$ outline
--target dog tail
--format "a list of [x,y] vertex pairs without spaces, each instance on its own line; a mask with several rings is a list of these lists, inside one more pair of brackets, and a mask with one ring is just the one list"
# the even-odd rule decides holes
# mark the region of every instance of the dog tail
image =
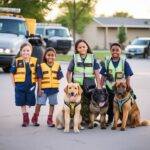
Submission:
[[140,123],[141,125],[142,126],[150,126],[150,120],[144,120]]

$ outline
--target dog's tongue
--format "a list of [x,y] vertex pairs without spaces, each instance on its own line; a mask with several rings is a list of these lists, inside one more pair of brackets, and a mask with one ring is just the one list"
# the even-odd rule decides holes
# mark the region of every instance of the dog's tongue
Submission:
[[103,107],[105,103],[106,102],[100,102],[99,105],[101,107]]
[[75,97],[73,96],[71,96],[70,99],[70,101],[75,101]]

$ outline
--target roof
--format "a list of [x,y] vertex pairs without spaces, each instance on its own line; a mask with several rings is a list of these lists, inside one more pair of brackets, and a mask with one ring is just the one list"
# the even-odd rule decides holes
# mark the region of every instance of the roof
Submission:
[[136,28],[134,27],[141,28],[150,28],[150,19],[137,19],[131,18],[115,17],[99,17],[92,19],[100,25],[100,26],[109,27],[118,27],[122,26],[127,27],[132,27]]

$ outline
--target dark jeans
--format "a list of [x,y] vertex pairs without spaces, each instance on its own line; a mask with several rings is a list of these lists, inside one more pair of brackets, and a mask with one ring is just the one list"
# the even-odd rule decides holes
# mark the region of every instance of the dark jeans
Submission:
[[114,115],[113,111],[113,107],[114,93],[112,91],[108,90],[107,89],[108,92],[108,96],[109,94],[108,99],[109,105],[107,113],[108,115],[108,121],[112,122],[113,120]]
[[84,92],[82,93],[81,104],[81,108],[82,122],[87,123],[88,125],[89,121],[89,111],[90,113],[89,107],[91,98],[92,97]]

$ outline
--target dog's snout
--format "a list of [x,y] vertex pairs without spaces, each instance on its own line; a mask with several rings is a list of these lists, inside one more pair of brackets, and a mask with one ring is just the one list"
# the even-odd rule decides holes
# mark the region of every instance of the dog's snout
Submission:
[[117,90],[118,95],[119,94],[123,94],[125,91],[126,90],[122,87],[119,87]]
[[70,95],[73,96],[74,96],[74,92],[71,92]]

